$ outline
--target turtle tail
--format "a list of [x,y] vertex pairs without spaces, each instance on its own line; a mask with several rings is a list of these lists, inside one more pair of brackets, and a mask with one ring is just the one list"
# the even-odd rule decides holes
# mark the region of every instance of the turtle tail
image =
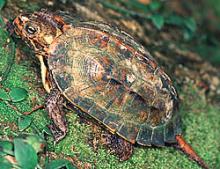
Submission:
[[205,163],[193,149],[184,139],[181,135],[177,135],[176,138],[178,144],[178,148],[184,152],[185,154],[189,155],[190,158],[198,163],[201,167],[205,169],[209,169],[208,165]]

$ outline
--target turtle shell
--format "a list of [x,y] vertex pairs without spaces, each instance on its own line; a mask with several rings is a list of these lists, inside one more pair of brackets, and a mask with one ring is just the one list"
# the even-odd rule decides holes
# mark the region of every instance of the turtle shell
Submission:
[[137,143],[144,146],[152,146],[150,145],[162,146],[166,143],[172,143],[176,142],[175,136],[181,133],[179,118],[177,114],[178,98],[176,91],[169,77],[158,65],[148,52],[139,44],[134,41],[132,37],[116,28],[103,23],[91,22],[80,22],[75,23],[50,45],[49,51],[48,62],[49,69],[56,84],[59,89],[69,102],[90,116],[108,129],[111,133],[115,133],[121,137],[132,143]]

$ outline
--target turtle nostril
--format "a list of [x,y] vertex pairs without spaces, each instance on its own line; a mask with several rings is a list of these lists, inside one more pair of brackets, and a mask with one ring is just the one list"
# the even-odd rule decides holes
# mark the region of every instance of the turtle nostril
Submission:
[[19,24],[22,24],[23,22],[19,16],[18,18]]

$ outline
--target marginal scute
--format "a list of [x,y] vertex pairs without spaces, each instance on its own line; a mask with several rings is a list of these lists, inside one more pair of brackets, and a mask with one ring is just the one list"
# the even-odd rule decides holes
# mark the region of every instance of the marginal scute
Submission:
[[83,110],[83,111],[88,112],[93,106],[95,104],[93,100],[86,98],[81,98],[79,102],[78,101],[77,106]]
[[152,144],[151,138],[153,129],[149,125],[145,124],[144,124],[140,126],[140,129],[136,139],[137,143],[143,146],[151,146]]
[[179,116],[178,117],[177,115],[174,123],[175,135],[181,135],[182,133],[182,127],[181,129],[182,125],[181,127],[182,123],[181,120]]
[[124,123],[124,124],[120,126],[121,127],[117,130],[117,134],[122,137],[129,141],[130,142],[134,144],[135,143],[137,134],[138,134],[139,126],[135,126],[134,124]]
[[164,126],[161,126],[153,128],[152,140],[152,144],[156,146],[164,146]]
[[74,22],[71,27],[67,30],[57,39],[53,42],[49,49],[48,65],[56,84],[68,101],[108,129],[112,133],[117,134],[128,141],[132,143],[136,142],[141,145],[148,146],[154,145],[161,146],[168,142],[175,142],[175,135],[181,133],[180,121],[176,113],[178,102],[178,97],[175,89],[170,79],[158,65],[151,55],[140,45],[134,41],[131,37],[120,31],[102,23],[90,22]]
[[104,112],[103,109],[102,109],[98,106],[96,105],[92,105],[94,106],[90,108],[88,112],[89,114],[90,115],[94,118],[100,121],[103,121],[106,117],[108,114],[105,110]]
[[164,137],[165,142],[170,143],[176,142],[175,135],[175,131],[173,121],[172,121],[168,123],[166,128],[165,129],[165,139]]
[[113,114],[108,114],[104,120],[103,119],[103,124],[111,130],[109,131],[111,131],[115,132],[121,125],[122,124],[121,121],[121,117],[117,115]]

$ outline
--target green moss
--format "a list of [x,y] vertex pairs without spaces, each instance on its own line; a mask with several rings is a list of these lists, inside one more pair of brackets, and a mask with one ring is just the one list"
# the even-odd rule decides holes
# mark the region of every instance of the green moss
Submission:
[[[60,153],[75,155],[80,157],[80,160],[88,162],[95,163],[96,168],[104,169],[109,168],[149,168],[153,169],[164,168],[189,168],[196,169],[200,168],[196,163],[191,161],[188,157],[181,152],[172,147],[160,148],[154,148],[140,147],[136,148],[132,158],[125,162],[119,162],[117,158],[113,155],[109,155],[105,149],[100,148],[97,153],[94,153],[92,149],[88,146],[87,139],[90,132],[89,127],[84,125],[79,124],[78,119],[75,115],[68,114],[68,118],[70,125],[70,131],[68,137],[55,147],[55,152]],[[181,107],[180,113],[183,118],[184,138],[191,144],[196,151],[210,166],[219,168],[217,166],[220,159],[220,144],[218,140],[219,136],[220,119],[219,108],[213,106],[207,105],[203,97],[200,97],[197,90],[193,88],[187,88],[185,93],[180,93],[184,100]],[[71,146],[74,146],[75,150],[73,152]]]

